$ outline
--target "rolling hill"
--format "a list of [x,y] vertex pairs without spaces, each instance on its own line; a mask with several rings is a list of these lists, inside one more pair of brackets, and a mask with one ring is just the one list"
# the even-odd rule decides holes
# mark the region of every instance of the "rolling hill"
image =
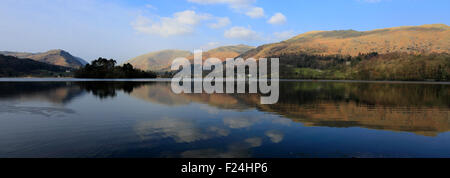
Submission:
[[40,53],[15,52],[4,51],[0,52],[0,54],[17,57],[18,58],[22,58],[31,59],[39,62],[43,62],[49,64],[67,67],[74,68],[79,68],[87,64],[88,63],[84,60],[78,57],[76,57],[67,52],[63,50],[57,49],[59,50],[51,50],[46,52]]
[[362,32],[351,30],[325,31],[315,31],[302,34],[282,42],[264,45],[249,51],[239,56],[245,59],[252,58],[258,59],[265,58],[276,57],[280,59],[280,77],[292,79],[317,79],[380,80],[421,80],[450,81],[450,26],[439,24],[434,25],[411,26],[390,28]]
[[[242,54],[250,50],[254,49],[254,47],[249,46],[240,44],[242,45],[226,46],[224,46],[209,50],[209,51],[203,53],[203,60],[207,60],[209,58],[213,58],[211,57],[217,58],[223,61],[224,61],[228,58],[233,58],[237,57]],[[189,60],[193,61],[194,57],[193,55],[188,57]]]
[[388,28],[369,31],[342,30],[330,31],[318,31],[308,32],[294,37],[288,40],[277,43],[264,45],[249,51],[241,56],[246,59],[251,57],[256,58],[294,54],[325,55],[345,55],[356,56],[362,53],[367,53],[376,52],[380,54],[396,52],[401,52],[417,54],[432,53],[441,53],[450,51],[450,27],[444,24],[432,24],[434,25],[411,26]]
[[[148,70],[160,72],[161,71],[169,71],[171,64],[172,66],[172,61],[178,57],[185,57],[190,60],[194,59],[193,53],[188,51],[176,50],[164,50],[162,51],[153,52],[146,54],[142,55],[132,59],[126,62],[131,64],[135,67],[142,70]],[[228,58],[232,58],[236,57],[245,52],[249,50],[254,49],[254,47],[243,45],[236,45],[234,46],[225,46],[216,48],[203,53],[203,59],[205,60],[211,57],[215,57],[225,61]]]
[[160,71],[164,69],[170,68],[172,61],[178,57],[187,57],[191,55],[192,55],[192,53],[188,51],[178,50],[165,50],[161,51],[153,52],[146,54],[142,55],[132,59],[126,62],[131,64],[136,68],[147,71],[149,70],[152,71]]
[[0,55],[0,77],[24,77],[35,76],[50,77],[63,76],[68,75],[66,71],[70,71],[72,68],[54,65],[36,61],[31,59],[24,59],[11,56]]

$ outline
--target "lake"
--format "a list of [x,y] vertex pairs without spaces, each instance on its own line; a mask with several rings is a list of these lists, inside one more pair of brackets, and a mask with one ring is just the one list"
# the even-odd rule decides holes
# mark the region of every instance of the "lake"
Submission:
[[72,80],[62,79],[54,80],[13,79],[0,81],[0,157],[103,158],[129,157],[159,158],[322,158],[409,157],[450,157],[450,84],[444,83],[347,82],[324,81],[284,81],[280,83],[280,98],[278,103],[273,105],[260,105],[260,96],[256,94],[174,94],[171,90],[170,83],[163,81],[120,81]]

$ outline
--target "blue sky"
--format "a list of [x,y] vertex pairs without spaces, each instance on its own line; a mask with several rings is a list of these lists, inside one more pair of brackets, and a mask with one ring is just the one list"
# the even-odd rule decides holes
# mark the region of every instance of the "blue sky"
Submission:
[[398,26],[432,24],[437,23],[450,24],[450,1],[446,0],[276,0],[133,0],[0,0],[0,51],[15,51],[38,52],[53,49],[64,49],[75,55],[83,58],[89,61],[101,57],[113,58],[121,62],[133,57],[153,51],[165,49],[181,49],[186,50],[203,49],[207,50],[221,45],[246,44],[255,46],[263,44],[280,41],[307,31],[320,30],[339,30],[343,29],[366,30]]

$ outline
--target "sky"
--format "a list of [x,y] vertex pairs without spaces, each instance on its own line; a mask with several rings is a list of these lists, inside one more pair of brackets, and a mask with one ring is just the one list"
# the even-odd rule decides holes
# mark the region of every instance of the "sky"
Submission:
[[63,49],[74,55],[89,61],[102,57],[116,59],[120,63],[132,58],[149,52],[167,49],[179,49],[192,51],[196,49],[208,50],[220,46],[228,45],[245,44],[254,46],[281,41],[305,32],[320,30],[343,30],[352,29],[362,31],[391,27],[430,24],[450,24],[450,0],[445,0],[0,0],[0,51],[43,52],[52,49]]

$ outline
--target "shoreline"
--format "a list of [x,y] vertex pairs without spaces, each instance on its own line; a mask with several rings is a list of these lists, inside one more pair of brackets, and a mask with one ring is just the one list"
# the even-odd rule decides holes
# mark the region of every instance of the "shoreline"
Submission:
[[[87,82],[102,81],[109,82],[107,81],[114,82],[171,82],[171,78],[139,79],[94,79],[72,78],[42,78],[19,77],[15,78],[0,78],[0,82]],[[387,81],[363,80],[331,80],[321,79],[317,80],[309,79],[279,79],[280,82],[324,82],[347,83],[377,83],[400,84],[439,84],[450,85],[450,81],[391,81],[385,80]]]

